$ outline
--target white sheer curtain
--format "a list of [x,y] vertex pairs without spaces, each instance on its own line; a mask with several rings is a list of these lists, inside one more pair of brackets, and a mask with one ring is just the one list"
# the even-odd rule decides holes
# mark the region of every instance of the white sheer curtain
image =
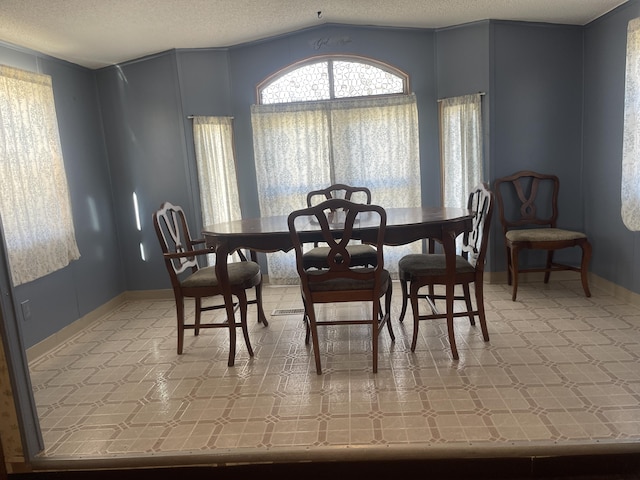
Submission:
[[443,206],[454,208],[466,208],[469,194],[483,179],[482,150],[482,129],[481,94],[468,95],[443,99],[440,106],[441,112],[442,186]]
[[[405,206],[420,206],[420,174],[417,106],[414,94],[374,98],[306,103],[252,106],[252,117],[255,159],[261,215],[287,215],[293,210],[306,206],[307,191],[324,187],[336,182],[370,187],[373,202],[387,208]],[[298,280],[293,253],[274,253],[267,256],[270,283],[294,283]],[[398,257],[410,251],[421,251],[419,242],[409,246],[385,248],[385,263],[392,272],[396,272]]]
[[34,280],[66,266],[72,261],[80,257],[75,237],[70,198],[60,142],[51,80],[50,76],[0,66],[0,212],[4,228],[13,283],[17,285]]
[[[238,220],[242,219],[239,198],[233,141],[233,119],[229,117],[195,116],[193,120],[193,129],[196,159],[199,183],[203,225]],[[214,256],[212,254],[209,259],[211,264]]]
[[630,231],[640,231],[640,17],[630,21],[628,25],[627,43],[626,72],[623,145],[621,186],[621,213],[624,224]]

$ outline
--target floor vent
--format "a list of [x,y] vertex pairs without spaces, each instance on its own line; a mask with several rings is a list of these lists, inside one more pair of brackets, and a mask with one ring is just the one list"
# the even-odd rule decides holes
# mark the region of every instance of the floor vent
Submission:
[[303,308],[292,308],[290,309],[276,309],[272,311],[271,316],[297,315],[301,315],[305,312]]

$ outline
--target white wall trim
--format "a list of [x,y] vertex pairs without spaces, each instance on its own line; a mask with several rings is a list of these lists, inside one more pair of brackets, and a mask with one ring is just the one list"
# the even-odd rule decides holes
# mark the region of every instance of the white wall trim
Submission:
[[124,303],[129,300],[142,299],[173,299],[173,290],[153,290],[149,291],[131,291],[125,292],[119,295],[92,311],[31,347],[26,350],[27,361],[32,362],[41,356],[46,354],[98,319],[114,310]]

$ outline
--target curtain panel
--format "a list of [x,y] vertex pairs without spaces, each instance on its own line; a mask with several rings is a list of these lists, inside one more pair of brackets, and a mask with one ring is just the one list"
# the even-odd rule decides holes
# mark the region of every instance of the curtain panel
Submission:
[[[198,175],[203,225],[239,220],[242,218],[240,206],[236,168],[235,152],[233,144],[233,117],[193,116],[193,130],[196,160]],[[208,255],[209,264],[213,264],[215,255]]]
[[[373,202],[386,208],[421,206],[418,122],[416,100],[414,94],[361,99],[265,105],[253,105],[251,109],[255,160],[261,215],[287,215],[292,211],[306,206],[306,195],[309,191],[337,183],[365,186],[371,189]],[[270,282],[290,284],[298,281],[293,252],[279,253],[267,255]],[[420,241],[409,246],[385,247],[385,263],[393,273],[397,273],[397,261],[404,253],[420,251]]]
[[481,94],[468,95],[443,99],[440,106],[441,115],[442,179],[442,203],[444,207],[457,208],[466,208],[470,192],[483,180]]
[[640,17],[630,21],[628,25],[626,61],[626,68],[623,139],[621,189],[621,214],[624,225],[631,231],[640,231]]
[[66,266],[80,257],[75,237],[70,198],[60,142],[51,77],[0,65],[0,213],[4,228],[13,285],[19,285],[42,277]]

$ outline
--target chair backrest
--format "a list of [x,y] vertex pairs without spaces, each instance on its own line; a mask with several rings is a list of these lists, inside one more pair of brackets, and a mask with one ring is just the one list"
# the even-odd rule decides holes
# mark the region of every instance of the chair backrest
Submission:
[[487,251],[491,220],[493,215],[494,195],[489,189],[487,183],[480,183],[470,194],[468,200],[468,209],[473,211],[474,214],[472,230],[463,235],[462,255],[477,269],[483,270]]
[[[384,263],[383,254],[383,247],[386,224],[386,211],[380,206],[353,202],[343,199],[331,199],[314,206],[292,212],[288,218],[288,225],[296,256],[296,264],[303,286],[313,282],[319,282],[341,278],[356,280],[365,280],[376,279],[379,286]],[[375,268],[367,268],[352,266],[351,257],[346,247],[352,239],[360,237],[363,229],[369,242],[377,247],[377,264]],[[319,241],[326,243],[330,249],[327,259],[327,268],[322,270],[312,269],[305,269],[303,259],[304,243],[310,244]],[[322,238],[316,238],[319,227]],[[314,235],[310,236],[309,230],[314,230]]]
[[528,171],[520,171],[508,176],[499,178],[495,181],[494,188],[498,204],[500,219],[504,233],[513,228],[534,227],[556,227],[558,215],[558,203],[559,181],[558,176]]
[[160,244],[165,259],[165,263],[171,277],[174,287],[178,282],[178,275],[187,271],[194,272],[198,270],[199,266],[197,260],[197,256],[189,257],[179,256],[181,257],[172,258],[168,255],[172,254],[189,252],[195,250],[189,230],[184,211],[181,207],[165,202],[161,206],[153,215],[153,222]]
[[326,188],[312,191],[307,194],[307,206],[310,207],[318,204],[326,200],[334,198],[340,198],[352,201],[354,202],[359,201],[360,203],[371,204],[372,198],[370,190],[366,187],[350,186],[345,184],[337,183]]

